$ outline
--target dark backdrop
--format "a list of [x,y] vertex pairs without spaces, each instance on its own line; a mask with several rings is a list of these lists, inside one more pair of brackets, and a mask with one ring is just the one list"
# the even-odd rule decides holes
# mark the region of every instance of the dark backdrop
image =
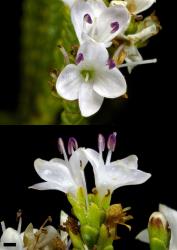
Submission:
[[[135,219],[131,222],[133,229],[131,233],[124,229],[122,233],[123,239],[119,243],[121,248],[132,249],[132,243],[135,249],[142,249],[143,246],[133,240],[134,236],[147,225],[148,218],[153,211],[157,210],[160,202],[177,209],[176,198],[174,193],[175,185],[173,181],[175,160],[173,156],[167,153],[170,147],[173,152],[172,146],[168,145],[164,138],[159,138],[157,133],[152,131],[151,135],[146,136],[146,131],[142,134],[131,126],[128,130],[121,125],[115,127],[77,126],[1,126],[0,129],[1,174],[0,191],[1,196],[0,219],[5,221],[7,226],[11,226],[16,227],[15,214],[20,207],[23,211],[23,230],[27,226],[29,222],[33,222],[34,226],[39,227],[47,217],[48,215],[52,215],[54,225],[58,225],[60,209],[64,209],[68,212],[71,210],[64,194],[58,191],[45,191],[29,190],[27,186],[40,182],[40,180],[35,171],[33,165],[35,158],[40,158],[48,160],[55,157],[62,157],[58,151],[57,146],[57,141],[58,137],[62,137],[66,142],[71,135],[78,139],[79,146],[91,147],[97,150],[97,134],[101,133],[107,136],[114,131],[118,131],[116,151],[113,156],[113,160],[120,159],[131,154],[136,154],[139,159],[139,168],[147,172],[152,173],[152,178],[142,185],[122,187],[113,193],[113,202],[117,203],[121,202],[124,207],[131,206],[132,208],[131,212]],[[87,168],[86,174],[88,178],[88,185],[90,189],[94,184],[92,171]]]

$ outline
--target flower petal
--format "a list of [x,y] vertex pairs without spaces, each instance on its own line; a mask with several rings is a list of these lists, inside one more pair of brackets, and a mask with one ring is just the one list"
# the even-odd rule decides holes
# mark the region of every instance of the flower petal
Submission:
[[139,233],[136,237],[136,239],[146,243],[149,243],[149,236],[148,231],[149,230],[145,229]]
[[75,185],[75,184],[70,172],[69,171],[68,167],[65,165],[54,162],[49,162],[41,159],[37,159],[34,163],[35,169],[39,176],[44,180],[48,182],[58,186],[61,187],[60,191],[62,188],[62,186],[64,190],[70,187],[74,187]]
[[73,175],[73,179],[74,179],[78,186],[82,186],[83,184],[83,179],[81,171],[83,171],[88,161],[85,156],[84,152],[83,152],[82,148],[78,148],[77,150],[73,152],[69,160],[72,174]]
[[78,51],[78,55],[83,53],[84,59],[79,65],[81,67],[85,66],[84,65],[84,64],[89,65],[89,64],[93,67],[99,68],[100,66],[105,65],[106,65],[109,55],[108,52],[103,44],[100,44],[95,42],[91,40],[88,40],[82,44]]
[[[114,38],[120,34],[125,31],[125,30],[128,26],[130,19],[130,15],[126,7],[119,5],[120,6],[110,7],[108,8],[103,11],[100,16],[96,19],[95,28],[94,27],[95,31],[94,34],[91,36],[95,41],[105,43],[109,42]],[[112,24],[117,24],[116,26]]]
[[126,93],[126,82],[124,77],[120,71],[116,68],[112,68],[114,69],[106,69],[103,71],[99,70],[101,71],[96,72],[93,88],[99,95],[109,98],[115,98],[120,96]]
[[81,112],[82,116],[87,117],[88,117],[96,113],[100,108],[103,102],[103,100],[104,98],[96,93],[93,89],[93,84],[90,82],[86,83],[83,83],[81,86],[79,94],[79,105]]
[[78,69],[76,65],[70,64],[69,66],[68,64],[60,74],[57,80],[56,87],[58,94],[64,98],[68,100],[74,100],[78,99],[79,86],[80,88],[82,78]]
[[99,168],[101,169],[104,164],[103,158],[99,156],[101,155],[96,151],[92,149],[88,148],[86,149],[83,150],[83,151],[85,154],[88,160],[91,164],[93,168],[94,169],[98,170]]
[[62,185],[51,182],[40,182],[42,183],[38,183],[33,185],[29,187],[30,189],[43,190],[58,190],[65,193],[68,193],[71,188],[69,185],[69,183],[67,184],[66,182],[65,185]]
[[156,2],[156,0],[126,0],[127,2],[127,7],[130,11],[130,12],[134,14],[138,14],[146,10],[152,6],[152,4]]
[[159,206],[159,210],[166,218],[168,222],[171,229],[171,233],[170,248],[168,249],[173,250],[177,250],[177,236],[176,238],[177,232],[177,211],[175,211],[175,210],[168,207],[164,205],[160,204]]
[[104,169],[102,169],[104,165],[104,162],[102,156],[96,151],[92,149],[88,149],[90,148],[83,150],[83,151],[85,154],[88,160],[91,164],[93,169],[95,181],[95,184],[99,191],[100,193],[99,186],[99,179],[101,178],[101,174]]
[[88,0],[88,3],[91,5],[92,9],[93,12],[95,17],[101,16],[99,15],[107,8],[103,0]]
[[[73,6],[71,10],[71,18],[76,34],[78,39],[81,45],[83,41],[82,38],[82,34],[84,27],[84,17],[87,13],[91,18],[92,20],[94,19],[93,12],[91,5],[89,3],[82,0],[77,0],[77,1]],[[88,30],[89,28],[89,26],[92,27],[92,25],[87,25]]]
[[136,163],[138,163],[138,159],[136,155],[131,155],[123,159],[115,161],[110,163],[111,166],[121,165],[127,168],[132,169],[136,169],[138,168],[138,164]]
[[113,191],[118,188],[122,186],[133,185],[141,184],[145,182],[150,178],[151,174],[144,172],[143,171],[131,168],[127,168],[126,166],[122,165],[106,165],[105,168],[105,172],[109,181],[110,185],[109,189]]

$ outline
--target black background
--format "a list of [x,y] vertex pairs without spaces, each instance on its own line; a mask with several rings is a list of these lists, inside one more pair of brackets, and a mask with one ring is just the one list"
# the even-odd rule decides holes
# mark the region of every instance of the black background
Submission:
[[[177,209],[176,194],[176,124],[175,120],[176,114],[176,93],[175,89],[176,79],[176,71],[175,64],[176,48],[175,35],[176,29],[175,25],[176,13],[172,2],[169,7],[166,1],[157,1],[156,9],[163,28],[159,35],[151,39],[147,48],[143,49],[143,55],[145,59],[157,57],[159,63],[137,67],[130,76],[127,76],[129,98],[126,107],[119,113],[114,115],[117,125],[104,127],[100,126],[84,126],[80,127],[68,126],[0,126],[0,193],[1,197],[0,214],[0,220],[4,219],[7,225],[16,227],[15,215],[18,208],[23,209],[23,230],[31,220],[36,227],[40,226],[48,215],[52,215],[54,223],[57,226],[60,208],[64,209],[69,212],[69,207],[65,195],[56,191],[47,191],[41,192],[34,190],[28,190],[28,186],[41,181],[33,169],[33,161],[39,157],[47,160],[60,155],[57,149],[57,138],[61,136],[66,140],[71,136],[75,136],[81,146],[97,148],[97,134],[101,132],[107,136],[113,131],[118,131],[118,145],[114,155],[115,159],[121,158],[133,153],[139,156],[139,168],[152,174],[152,178],[146,183],[140,186],[126,187],[121,188],[114,193],[113,198],[114,202],[120,202],[125,206],[132,206],[132,213],[136,219],[132,222],[134,231],[130,234],[125,230],[126,241],[121,241],[122,249],[142,249],[142,245],[133,241],[133,236],[145,227],[150,213],[157,209],[160,202]],[[1,55],[0,80],[1,84],[0,95],[0,109],[14,111],[18,101],[20,73],[19,63],[20,39],[21,0],[13,0],[1,2],[1,36],[0,43]],[[88,173],[89,178],[92,173]]]

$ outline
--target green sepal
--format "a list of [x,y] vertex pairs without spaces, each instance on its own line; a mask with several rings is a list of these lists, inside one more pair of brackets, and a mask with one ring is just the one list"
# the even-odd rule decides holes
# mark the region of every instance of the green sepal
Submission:
[[87,216],[87,224],[92,227],[93,227],[99,230],[100,226],[103,222],[105,218],[105,214],[103,210],[99,208],[98,207],[95,203],[93,203],[88,207]]
[[68,201],[69,201],[72,206],[72,211],[73,213],[79,221],[81,225],[82,224],[86,224],[87,222],[86,208],[84,196],[83,191],[83,189],[82,188],[78,189],[78,190],[76,198],[71,195],[72,194],[67,194]]
[[79,233],[75,234],[70,230],[69,231],[69,235],[71,239],[73,245],[73,249],[82,250],[84,250],[84,248],[85,250],[84,245]]
[[99,237],[97,243],[97,250],[112,250],[113,248],[112,243],[113,245],[113,240],[110,236],[107,228],[106,225],[102,224],[100,228]]
[[168,250],[168,249],[162,241],[157,238],[152,238],[150,242],[150,250]]
[[84,225],[80,227],[80,230],[82,238],[85,244],[90,248],[92,248],[96,243],[98,238],[99,232],[99,230],[88,225]]

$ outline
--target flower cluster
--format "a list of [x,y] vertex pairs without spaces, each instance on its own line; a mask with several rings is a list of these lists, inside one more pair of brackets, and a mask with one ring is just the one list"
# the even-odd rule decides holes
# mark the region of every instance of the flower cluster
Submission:
[[[119,204],[110,204],[113,191],[120,187],[128,185],[134,185],[143,183],[149,179],[151,175],[142,171],[137,169],[137,156],[131,155],[123,159],[111,162],[111,158],[116,146],[116,132],[110,135],[107,141],[107,147],[108,151],[106,160],[103,159],[103,154],[105,150],[106,142],[104,136],[99,133],[98,140],[98,152],[90,148],[84,148],[78,147],[78,144],[75,138],[70,138],[68,144],[68,154],[71,156],[68,158],[63,141],[60,137],[58,141],[59,150],[64,155],[64,160],[62,159],[55,158],[48,161],[40,159],[35,160],[34,164],[36,172],[45,182],[39,183],[32,186],[30,188],[41,190],[46,190],[53,189],[61,191],[67,194],[68,200],[72,206],[72,214],[74,218],[70,216],[65,224],[65,229],[69,235],[74,249],[94,249],[94,248],[102,250],[113,249],[113,242],[117,237],[117,224],[121,224],[131,228],[126,222],[133,217],[126,212],[131,208],[124,208]],[[93,169],[95,180],[95,188],[93,188],[92,193],[88,194],[84,169],[89,161]]]
[[88,117],[96,113],[100,108],[103,102],[104,98],[116,98],[126,94],[127,86],[125,79],[119,68],[127,66],[129,73],[136,65],[156,62],[156,59],[148,60],[144,61],[138,49],[146,45],[149,38],[158,33],[160,26],[157,17],[153,14],[143,19],[140,13],[149,8],[156,0],[121,0],[123,1],[114,0],[107,4],[102,0],[63,0],[70,7],[72,23],[79,42],[79,48],[75,52],[76,56],[71,59],[73,63],[70,63],[71,54],[69,56],[63,47],[61,49],[66,59],[67,65],[60,73],[56,83],[56,90],[60,96],[67,100],[78,100],[81,116]]

